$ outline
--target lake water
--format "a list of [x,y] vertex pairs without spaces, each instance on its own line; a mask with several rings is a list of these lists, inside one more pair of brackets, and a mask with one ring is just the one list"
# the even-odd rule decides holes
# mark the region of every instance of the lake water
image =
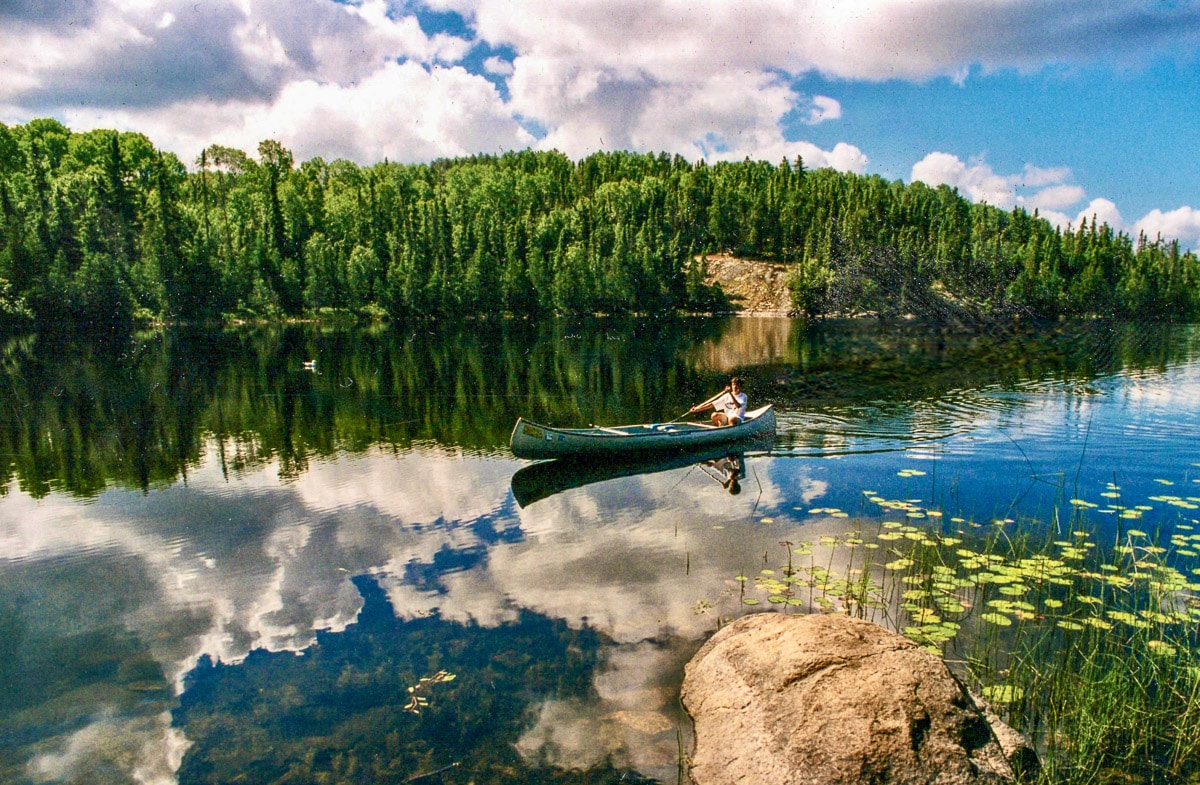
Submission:
[[[972,330],[906,324],[828,323],[813,327],[784,318],[461,324],[392,330],[289,329],[158,333],[100,347],[47,337],[15,339],[0,347],[0,450],[5,456],[0,513],[0,781],[17,783],[370,782],[675,782],[691,733],[677,700],[683,665],[718,624],[751,610],[743,577],[786,562],[792,544],[840,533],[887,514],[871,498],[904,501],[915,524],[943,532],[1065,532],[1082,527],[1108,538],[1132,522],[1149,532],[1189,531],[1200,494],[1200,328],[1069,322]],[[753,405],[772,402],[780,420],[774,444],[744,454],[740,493],[730,494],[711,464],[645,465],[606,473],[530,468],[507,451],[508,434],[517,416],[565,426],[671,420],[734,375],[743,377]]]

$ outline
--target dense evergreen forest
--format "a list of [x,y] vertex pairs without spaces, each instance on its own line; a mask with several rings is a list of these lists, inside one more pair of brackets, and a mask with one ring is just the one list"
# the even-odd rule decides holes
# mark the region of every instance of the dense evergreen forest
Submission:
[[1089,315],[1189,319],[1200,313],[1200,264],[1176,242],[1125,235],[1093,219],[1065,232],[1019,208],[1009,211],[967,201],[951,189],[803,167],[803,161],[697,164],[665,154],[599,153],[575,163],[557,152],[519,152],[406,165],[386,161],[369,167],[317,158],[296,164],[291,153],[274,140],[260,143],[255,156],[216,144],[205,150],[191,168],[138,133],[97,130],[75,134],[53,119],[0,128],[0,321],[8,325],[61,323],[123,327],[145,319],[283,318],[343,312],[392,319],[450,316],[708,311],[725,307],[721,293],[705,285],[704,254],[720,252],[789,264],[793,304],[802,314],[866,314],[953,317]]

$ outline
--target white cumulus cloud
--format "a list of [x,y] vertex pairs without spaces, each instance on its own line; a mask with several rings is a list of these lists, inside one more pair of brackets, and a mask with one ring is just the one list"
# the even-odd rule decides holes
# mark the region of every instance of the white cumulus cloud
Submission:
[[540,0],[430,0],[434,7],[456,11],[472,21],[483,40],[513,45],[522,52],[549,57],[566,55],[587,63],[645,73],[657,79],[691,79],[715,69],[772,69],[792,73],[815,71],[841,78],[882,80],[900,78],[961,77],[968,66],[1032,68],[1050,62],[1086,62],[1101,57],[1130,57],[1168,51],[1182,39],[1196,42],[1200,10],[1188,4],[1165,8],[1148,0],[1098,6],[1077,0],[1012,0],[982,3],[963,0],[866,0],[854,3],[831,3],[826,0],[749,0],[697,3],[686,0],[588,0],[571,3],[547,3]]
[[1060,228],[1077,227],[1082,223],[1096,220],[1135,237],[1142,233],[1150,240],[1178,240],[1184,249],[1200,248],[1200,211],[1186,205],[1170,211],[1155,209],[1131,224],[1111,199],[1094,198],[1072,216],[1064,212],[1087,197],[1085,190],[1078,185],[1061,182],[1071,177],[1070,169],[1063,167],[1040,168],[1027,164],[1021,173],[1010,175],[999,174],[983,161],[964,162],[955,155],[934,151],[913,166],[911,179],[933,186],[944,184],[955,188],[967,199],[1009,209],[1017,205],[1033,211]]
[[1097,220],[1123,232],[1128,228],[1116,204],[1107,198],[1095,198],[1083,209],[1078,213],[1074,224],[1077,226],[1085,220],[1090,223]]
[[1012,207],[1016,202],[1016,192],[1011,178],[998,175],[984,162],[965,163],[956,156],[942,152],[932,152],[913,166],[911,177],[912,181],[920,181],[932,186],[945,185],[958,189],[961,194],[972,201],[985,202],[998,207]]
[[1200,211],[1187,205],[1167,212],[1155,209],[1136,222],[1134,230],[1143,233],[1152,241],[1159,237],[1179,240],[1183,247],[1193,249],[1200,248]]
[[[234,102],[216,108],[196,100],[163,109],[142,112],[81,110],[66,113],[68,125],[134,127],[147,133],[156,143],[181,153],[190,162],[202,148],[215,142],[253,152],[261,139],[276,139],[293,150],[299,160],[320,156],[328,160],[341,157],[366,163],[387,159],[408,162],[528,147],[535,141],[512,117],[493,84],[458,67],[426,67],[412,62],[402,64],[390,63],[363,80],[346,86],[309,80],[288,83],[270,103]],[[178,125],[178,115],[181,111],[196,119],[189,125]]]
[[748,157],[776,161],[801,155],[809,167],[830,166],[859,173],[865,169],[866,157],[857,147],[842,143],[829,150],[784,138],[781,120],[801,98],[791,87],[775,75],[760,72],[716,71],[694,81],[661,82],[644,75],[630,75],[617,68],[583,66],[571,59],[521,56],[514,63],[514,74],[509,83],[512,110],[550,130],[538,145],[545,149],[557,149],[576,159],[601,149],[663,150],[693,159],[738,160]]
[[1060,183],[1069,178],[1071,174],[1070,169],[1066,167],[1040,167],[1027,163],[1023,168],[1018,183],[1025,187],[1040,187]]
[[1026,200],[1027,205],[1032,208],[1036,208],[1040,210],[1062,210],[1078,203],[1086,196],[1083,188],[1077,185],[1060,184],[1048,186],[1037,192]]
[[840,102],[827,96],[818,95],[813,97],[811,105],[806,115],[805,122],[809,124],[816,124],[827,121],[839,119],[842,115],[842,110]]
[[1071,177],[1071,169],[1064,167],[1044,168],[1026,164],[1020,173],[1008,175],[997,173],[991,166],[981,159],[964,162],[955,155],[934,151],[913,166],[911,179],[935,186],[944,184],[955,188],[965,197],[975,202],[983,202],[1006,209],[1019,206],[1031,211],[1038,210],[1041,215],[1054,223],[1065,226],[1071,221],[1060,211],[1080,202],[1085,196],[1085,190],[1077,185],[1063,182]]
[[488,73],[501,76],[511,76],[514,71],[512,63],[498,56],[488,57],[484,62],[484,70]]

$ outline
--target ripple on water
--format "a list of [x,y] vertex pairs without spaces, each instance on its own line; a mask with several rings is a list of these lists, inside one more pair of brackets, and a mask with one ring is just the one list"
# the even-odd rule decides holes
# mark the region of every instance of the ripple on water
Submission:
[[1012,413],[1025,404],[1024,398],[983,394],[976,391],[956,391],[933,400],[897,401],[882,401],[859,405],[827,408],[818,412],[785,413],[781,416],[777,449],[833,455],[909,450],[915,445],[937,442],[946,443],[944,450],[972,452],[973,446],[956,442],[993,425],[1005,414]]

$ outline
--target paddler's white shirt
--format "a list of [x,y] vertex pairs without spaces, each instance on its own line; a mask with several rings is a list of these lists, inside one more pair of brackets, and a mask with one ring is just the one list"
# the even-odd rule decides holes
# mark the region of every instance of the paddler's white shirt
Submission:
[[744,421],[748,399],[746,393],[740,392],[735,394],[731,392],[726,392],[715,402],[715,408],[725,413],[728,418],[736,417]]

